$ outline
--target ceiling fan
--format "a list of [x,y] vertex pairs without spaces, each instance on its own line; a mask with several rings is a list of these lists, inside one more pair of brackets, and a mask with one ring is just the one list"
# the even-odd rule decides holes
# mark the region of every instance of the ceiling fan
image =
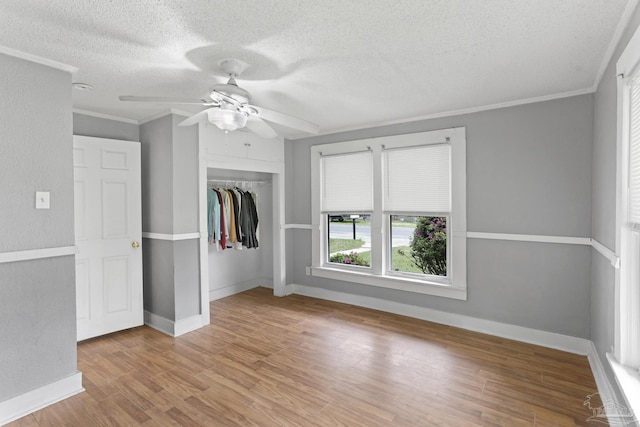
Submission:
[[218,84],[213,87],[208,95],[210,99],[199,99],[164,97],[138,96],[120,96],[119,100],[124,101],[181,104],[197,104],[209,107],[204,110],[188,118],[179,124],[179,126],[188,126],[198,123],[206,117],[208,121],[226,132],[232,131],[246,127],[251,131],[264,138],[275,138],[278,133],[266,122],[271,122],[316,135],[319,131],[319,126],[308,121],[275,111],[249,104],[251,97],[250,93],[237,85],[235,78],[243,72],[249,64],[234,58],[222,59],[218,64],[229,78],[227,84]]

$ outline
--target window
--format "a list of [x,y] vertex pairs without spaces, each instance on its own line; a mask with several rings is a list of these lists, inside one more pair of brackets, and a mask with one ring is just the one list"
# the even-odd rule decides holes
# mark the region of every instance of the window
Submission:
[[464,127],[444,130],[312,146],[312,206],[314,229],[312,274],[316,276],[466,300],[466,143]]
[[370,255],[371,249],[371,227],[366,215],[362,216],[358,214],[344,214],[332,215],[328,215],[329,223],[327,227],[328,233],[328,262],[333,263],[357,267],[370,267],[371,263]]
[[447,231],[446,227],[447,217],[391,215],[389,224],[391,245],[389,249],[391,268],[392,272],[420,274],[447,277],[447,261],[448,257]]
[[620,248],[621,261],[620,280],[620,298],[624,301],[628,301],[627,311],[620,325],[622,334],[627,337],[620,342],[620,362],[636,369],[640,368],[640,238],[640,72],[636,72],[623,82],[627,106],[623,121],[624,125],[628,130],[624,133],[623,147],[625,160],[622,172],[623,178],[623,186],[621,194],[621,200],[623,208],[621,213]]
[[611,365],[625,396],[636,414],[640,414],[640,220],[640,31],[637,30],[617,62],[618,88],[618,155],[616,239],[616,252],[620,257],[620,268],[616,272],[616,323],[614,355],[607,355],[612,361]]

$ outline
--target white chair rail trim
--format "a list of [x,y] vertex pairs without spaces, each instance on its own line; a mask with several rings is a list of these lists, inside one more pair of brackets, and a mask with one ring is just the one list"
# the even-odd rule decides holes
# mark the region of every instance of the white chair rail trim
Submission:
[[175,234],[171,234],[148,232],[142,232],[142,237],[145,238],[158,240],[175,241],[183,240],[198,239],[202,237],[207,237],[199,232],[187,233]]
[[0,253],[0,263],[7,263],[21,261],[49,258],[73,255],[77,254],[76,246],[65,246],[61,247],[44,248]]

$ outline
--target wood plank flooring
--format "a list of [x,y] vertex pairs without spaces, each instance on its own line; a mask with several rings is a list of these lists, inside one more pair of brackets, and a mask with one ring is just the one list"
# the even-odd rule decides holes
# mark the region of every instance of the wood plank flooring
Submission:
[[273,297],[270,289],[258,288],[211,303],[211,325],[175,339],[145,326],[82,342],[78,346],[78,365],[86,391],[13,422],[9,426],[168,426],[247,426],[474,426],[553,426],[586,425],[591,412],[582,405],[588,395],[597,391],[586,357],[372,310],[299,296]]

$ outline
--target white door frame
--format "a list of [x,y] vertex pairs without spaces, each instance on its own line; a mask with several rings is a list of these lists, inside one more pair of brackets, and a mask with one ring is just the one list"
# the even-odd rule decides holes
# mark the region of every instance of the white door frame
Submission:
[[205,138],[199,138],[199,177],[198,182],[199,204],[200,254],[201,310],[204,324],[210,324],[209,299],[209,281],[207,215],[207,170],[210,168],[252,172],[258,172],[272,174],[273,221],[273,287],[275,296],[286,296],[286,253],[284,233],[285,210],[284,205],[285,183],[283,162],[271,162],[252,159],[214,155],[208,154]]

